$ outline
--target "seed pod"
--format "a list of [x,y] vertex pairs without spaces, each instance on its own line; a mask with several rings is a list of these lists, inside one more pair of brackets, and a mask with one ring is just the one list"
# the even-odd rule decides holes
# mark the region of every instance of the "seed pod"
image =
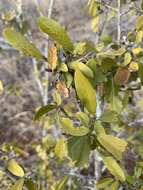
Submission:
[[114,80],[115,84],[120,85],[125,85],[128,81],[130,76],[130,72],[127,67],[122,67],[118,68],[116,73],[114,77]]

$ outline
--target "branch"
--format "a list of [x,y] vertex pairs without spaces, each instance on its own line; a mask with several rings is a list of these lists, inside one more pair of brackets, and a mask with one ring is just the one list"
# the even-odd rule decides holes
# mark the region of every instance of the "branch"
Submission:
[[117,40],[118,44],[120,44],[121,34],[121,0],[117,0],[117,5],[118,9],[117,16]]

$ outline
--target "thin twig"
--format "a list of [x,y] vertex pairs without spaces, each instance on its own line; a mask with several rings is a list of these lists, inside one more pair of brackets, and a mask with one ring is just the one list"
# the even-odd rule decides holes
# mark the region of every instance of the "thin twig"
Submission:
[[117,16],[117,40],[118,44],[120,44],[121,34],[121,0],[117,0],[117,5],[118,9]]

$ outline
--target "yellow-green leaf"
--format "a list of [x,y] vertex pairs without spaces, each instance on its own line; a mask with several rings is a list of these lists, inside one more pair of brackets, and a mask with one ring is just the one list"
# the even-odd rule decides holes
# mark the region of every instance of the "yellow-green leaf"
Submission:
[[77,112],[76,115],[77,118],[82,121],[84,125],[88,126],[89,122],[89,117],[83,112]]
[[67,144],[64,138],[62,138],[58,140],[55,147],[55,152],[56,156],[60,158],[60,160],[62,160],[66,157],[67,157],[68,154],[67,149]]
[[108,186],[113,182],[113,179],[111,178],[106,178],[99,180],[96,185],[97,188],[100,189],[106,188]]
[[94,32],[97,32],[99,24],[100,17],[98,16],[97,16],[93,18],[91,22],[91,26]]
[[94,124],[94,128],[97,135],[101,134],[105,134],[105,130],[103,126],[102,126],[100,121],[96,121]]
[[119,182],[118,181],[114,181],[110,186],[111,187],[109,187],[105,190],[118,190],[119,184]]
[[125,52],[124,61],[124,66],[128,65],[131,61],[132,59],[132,57],[130,53],[128,51],[126,54]]
[[46,60],[45,59],[44,57],[41,53],[36,47],[33,43],[32,43],[25,37],[21,34],[22,33],[17,32],[11,28],[5,28],[3,32],[3,35],[4,37],[13,47],[27,55],[35,57],[38,59]]
[[76,91],[79,98],[84,105],[87,109],[89,112],[94,114],[96,111],[96,93],[94,89],[88,79],[82,74],[80,70],[76,69],[75,74],[74,80],[75,84]]
[[87,3],[89,14],[94,17],[98,14],[98,3],[94,0],[88,0],[88,3]]
[[73,136],[83,136],[89,133],[89,129],[86,127],[82,126],[78,127],[74,126],[73,121],[68,118],[62,118],[60,120],[61,122],[61,126],[65,133],[69,134]]
[[74,70],[79,69],[86,77],[93,78],[94,76],[93,71],[85,64],[79,61],[76,61],[72,62],[68,64],[69,68]]
[[9,172],[16,176],[20,177],[24,177],[25,173],[24,175],[24,171],[22,167],[18,164],[17,163],[13,158],[12,160],[8,161],[7,168]]
[[17,181],[15,183],[12,187],[11,190],[22,190],[24,185],[24,179],[22,179],[24,178],[20,179]]
[[101,134],[97,136],[97,138],[101,145],[109,152],[114,156],[115,156],[116,159],[120,160],[122,159],[122,155],[126,148],[127,144],[128,143],[124,140],[117,137],[111,135]]
[[108,49],[108,50],[104,52],[99,52],[101,53],[97,54],[103,57],[111,57],[109,58],[123,55],[126,51],[126,49],[124,48],[120,48],[116,50],[114,49]]
[[139,16],[137,19],[136,26],[136,28],[138,31],[143,29],[143,16]]
[[59,23],[58,23],[54,20],[50,18],[46,17],[40,17],[38,20],[38,24],[40,28],[44,33],[48,34],[51,38],[57,42],[65,49],[69,51],[73,51],[73,45],[70,38],[63,27],[60,26]]
[[114,157],[108,156],[103,156],[102,154],[102,158],[105,165],[112,175],[115,176],[116,179],[121,181],[125,181],[125,175],[123,170],[116,161],[116,160],[112,158]]
[[143,31],[138,31],[136,35],[136,41],[137,43],[141,43],[143,38]]
[[68,180],[68,176],[64,176],[62,180],[59,181],[56,185],[55,190],[64,190],[67,182]]

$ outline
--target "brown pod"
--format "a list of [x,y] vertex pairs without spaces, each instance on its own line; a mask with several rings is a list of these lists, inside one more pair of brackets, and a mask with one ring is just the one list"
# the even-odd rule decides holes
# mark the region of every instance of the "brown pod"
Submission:
[[48,54],[48,58],[49,68],[52,70],[56,69],[58,60],[57,51],[57,47],[55,45],[51,45],[51,47],[49,47]]
[[114,80],[115,84],[120,85],[125,85],[128,81],[130,76],[130,72],[127,67],[122,67],[118,68],[116,73],[114,77]]

